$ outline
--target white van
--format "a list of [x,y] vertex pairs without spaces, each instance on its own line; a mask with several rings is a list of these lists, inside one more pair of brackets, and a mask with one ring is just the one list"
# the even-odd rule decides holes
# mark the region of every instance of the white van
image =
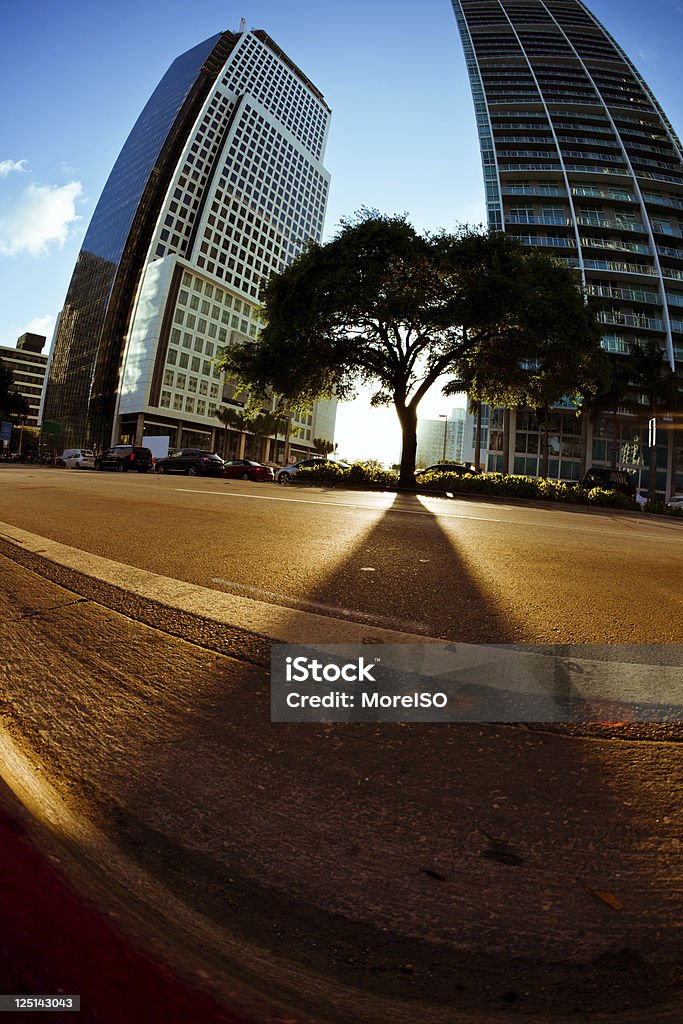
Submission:
[[87,468],[95,469],[95,458],[93,450],[78,448],[80,449],[66,449],[61,455],[58,461],[68,468],[80,469]]

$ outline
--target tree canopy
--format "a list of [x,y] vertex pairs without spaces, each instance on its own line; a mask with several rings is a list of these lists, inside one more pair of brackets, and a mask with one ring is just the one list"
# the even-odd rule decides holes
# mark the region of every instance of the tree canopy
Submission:
[[[344,224],[336,237],[324,245],[313,243],[280,274],[272,276],[263,291],[263,329],[257,343],[246,342],[225,350],[221,362],[228,376],[259,398],[271,389],[291,402],[305,406],[322,397],[350,398],[360,383],[374,387],[373,405],[394,404],[403,431],[400,483],[413,484],[415,466],[417,409],[426,392],[441,378],[454,378],[483,392],[485,379],[499,402],[512,395],[526,401],[544,383],[543,397],[559,395],[572,388],[581,353],[599,345],[594,316],[587,307],[573,271],[541,254],[527,252],[507,235],[463,229],[456,234],[419,235],[404,217],[389,217],[366,211]],[[574,359],[565,357],[573,346]]]
[[13,373],[10,368],[4,365],[0,359],[0,415],[7,418],[27,416],[31,409],[26,399],[15,389]]

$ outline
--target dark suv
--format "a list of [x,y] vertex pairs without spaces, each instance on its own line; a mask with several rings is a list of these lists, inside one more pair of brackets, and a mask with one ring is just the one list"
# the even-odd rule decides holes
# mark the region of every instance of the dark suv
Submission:
[[153,468],[154,462],[151,450],[145,447],[129,445],[116,445],[95,459],[95,468],[101,471],[109,469],[116,470],[120,472],[135,471],[142,473],[146,473]]
[[587,471],[582,481],[582,486],[586,489],[599,488],[617,491],[635,499],[636,495],[636,489],[628,473],[620,470],[598,467],[593,467]]
[[192,448],[182,448],[174,451],[172,455],[164,459],[157,460],[156,471],[160,473],[180,473],[192,476],[201,475],[222,476],[224,464],[223,460],[216,454],[209,451]]

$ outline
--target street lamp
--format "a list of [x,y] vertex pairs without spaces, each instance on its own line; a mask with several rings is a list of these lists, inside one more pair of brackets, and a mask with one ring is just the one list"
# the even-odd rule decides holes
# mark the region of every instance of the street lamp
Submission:
[[446,458],[447,434],[448,418],[446,414],[439,414],[439,418],[444,418],[443,452],[442,461],[445,462]]

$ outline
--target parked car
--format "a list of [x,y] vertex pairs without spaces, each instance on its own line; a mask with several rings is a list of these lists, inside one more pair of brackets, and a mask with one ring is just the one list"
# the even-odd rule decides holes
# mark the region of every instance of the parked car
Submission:
[[202,475],[213,476],[222,476],[224,463],[220,456],[207,450],[203,450],[195,448],[179,448],[166,458],[158,460],[156,464],[156,471],[160,473],[177,473],[192,476]]
[[683,510],[683,494],[674,494],[667,503],[670,508],[678,509]]
[[76,469],[91,468],[95,468],[95,456],[93,451],[89,449],[75,449],[62,453],[61,460],[66,467]]
[[345,469],[350,468],[348,464],[337,460],[333,461],[321,456],[316,456],[301,461],[297,463],[278,469],[276,476],[277,482],[281,484],[286,484],[290,482],[291,478],[295,476],[301,468],[316,466],[330,462],[335,465]]
[[428,473],[436,472],[449,473],[455,474],[459,476],[463,476],[469,474],[477,475],[482,472],[471,464],[457,463],[442,463],[433,465],[425,469],[417,471],[415,476],[418,477]]
[[274,481],[274,473],[273,469],[257,462],[241,459],[224,462],[223,475],[224,478],[236,478],[244,480],[261,481]]
[[154,462],[151,451],[145,447],[129,445],[116,445],[109,449],[101,455],[95,458],[95,468],[101,471],[109,469],[116,470],[120,472],[135,471],[142,473],[146,473],[153,468]]
[[636,500],[636,489],[628,473],[621,470],[599,467],[591,467],[585,475],[581,483],[582,487],[588,489],[599,488],[617,491]]

